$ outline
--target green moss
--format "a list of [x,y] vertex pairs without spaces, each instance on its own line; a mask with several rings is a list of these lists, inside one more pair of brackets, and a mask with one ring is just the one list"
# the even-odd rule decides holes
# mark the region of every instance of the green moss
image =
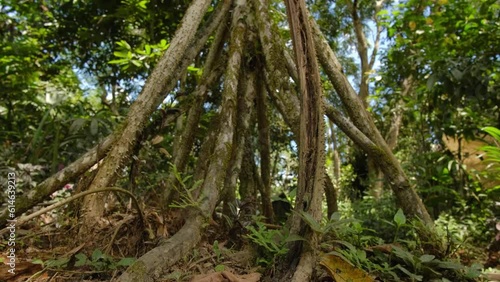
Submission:
[[131,275],[133,277],[142,277],[147,274],[147,268],[144,262],[140,260],[138,260],[130,266],[127,270]]

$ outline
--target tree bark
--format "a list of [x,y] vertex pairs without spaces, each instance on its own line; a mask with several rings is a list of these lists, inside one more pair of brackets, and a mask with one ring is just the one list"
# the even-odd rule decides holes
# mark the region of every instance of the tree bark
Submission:
[[353,4],[349,0],[347,2],[351,11],[351,15],[354,29],[357,41],[356,45],[361,64],[360,83],[359,95],[366,109],[368,106],[368,101],[367,101],[369,93],[368,86],[368,78],[370,69],[368,59],[368,45],[363,29],[363,25],[362,20],[358,14],[357,0],[353,0]]
[[263,215],[270,221],[272,221],[274,217],[271,201],[271,173],[270,134],[269,130],[270,130],[268,118],[267,103],[267,92],[263,83],[257,92],[256,101],[257,114],[258,130],[259,134],[258,138],[259,142],[260,160],[260,170],[262,182],[262,192]]
[[[404,113],[403,105],[403,101],[401,100],[397,102],[395,109],[391,113],[390,128],[386,134],[385,139],[390,149],[392,150],[396,149],[399,132],[401,126]],[[382,171],[379,167],[376,167],[376,181],[373,187],[374,197],[376,198],[380,198],[383,189],[384,177]],[[401,84],[401,97],[407,97],[413,89],[413,78],[411,75],[405,78],[404,78]]]
[[[233,147],[224,183],[224,197],[223,214],[230,215],[230,204],[236,205],[236,189],[238,177],[241,171],[244,148],[249,145],[245,143],[250,125],[250,119],[252,115],[254,99],[256,95],[257,81],[257,74],[255,69],[251,69],[246,65],[242,78],[241,76],[242,83],[240,84],[238,104],[236,130],[233,140]],[[251,37],[246,40],[251,40]]]
[[327,215],[328,219],[330,219],[333,213],[337,212],[338,211],[337,194],[336,188],[331,178],[328,174],[329,173],[325,173],[325,177],[326,177],[324,185],[326,202],[327,202]]
[[333,179],[326,173],[327,178],[325,182],[325,195],[327,203],[327,215],[329,219],[333,213],[338,211],[337,195],[337,191],[339,187],[340,179],[340,166],[341,166],[336,137],[336,129],[332,121],[328,121],[328,126],[330,130],[330,158],[332,159],[333,167],[332,173]]
[[245,206],[246,208],[242,210],[242,216],[248,219],[253,215],[256,209],[256,197],[257,193],[256,182],[254,175],[254,171],[255,163],[253,152],[252,138],[250,134],[247,134],[245,144],[241,172],[240,170],[239,179],[240,184],[239,187],[239,191],[240,197],[242,201],[241,206]]

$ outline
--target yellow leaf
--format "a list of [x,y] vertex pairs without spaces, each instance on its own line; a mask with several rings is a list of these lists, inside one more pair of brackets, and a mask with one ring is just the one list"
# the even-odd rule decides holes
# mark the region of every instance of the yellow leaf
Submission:
[[363,270],[355,267],[341,258],[332,254],[325,254],[321,256],[320,263],[326,270],[330,276],[334,278],[338,282],[374,282],[375,280],[371,277]]
[[448,0],[438,0],[438,4],[443,5],[444,5],[448,4]]
[[432,18],[426,18],[426,24],[428,25],[432,25],[433,23],[433,22]]
[[409,23],[409,27],[411,30],[415,30],[416,26],[416,23],[414,21],[410,21]]

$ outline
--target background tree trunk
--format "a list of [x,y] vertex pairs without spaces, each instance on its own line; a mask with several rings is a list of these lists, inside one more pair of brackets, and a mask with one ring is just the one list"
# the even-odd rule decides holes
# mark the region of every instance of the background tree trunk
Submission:
[[[371,117],[364,107],[361,100],[355,92],[345,76],[342,72],[342,68],[335,55],[325,40],[315,22],[311,20],[314,32],[315,43],[318,51],[318,57],[322,64],[323,68],[333,85],[337,93],[342,101],[351,120],[344,119],[339,111],[335,110],[332,106],[326,106],[326,112],[328,117],[338,126],[359,146],[371,157],[377,160],[378,166],[382,168],[397,199],[398,204],[409,217],[415,217],[421,219],[427,224],[433,225],[433,222],[421,200],[410,183],[400,164],[397,160],[378,130],[375,126]],[[361,140],[370,141],[363,144],[360,143]]]

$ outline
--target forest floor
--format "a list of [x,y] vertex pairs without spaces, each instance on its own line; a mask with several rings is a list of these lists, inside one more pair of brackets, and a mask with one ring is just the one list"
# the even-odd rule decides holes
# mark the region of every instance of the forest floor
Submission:
[[[96,232],[93,238],[87,238],[85,243],[77,245],[77,222],[76,217],[54,212],[42,216],[20,227],[16,232],[15,259],[15,271],[12,275],[11,255],[7,240],[2,240],[1,246],[4,251],[0,255],[0,281],[14,282],[23,281],[111,281],[118,276],[133,262],[133,258],[138,258],[178,231],[184,222],[181,210],[164,213],[159,210],[151,208],[145,210],[146,223],[144,227],[139,221],[137,215],[132,212],[121,212],[117,210],[110,212],[110,216],[96,223]],[[248,238],[248,230],[236,219],[228,228],[228,220],[222,216],[210,222],[203,235],[201,243],[166,273],[161,281],[226,282],[252,282],[261,281],[263,271],[270,274],[269,266],[266,270],[263,265],[272,265],[273,262],[265,261]],[[460,249],[461,257],[463,264],[479,260],[485,263],[488,259],[499,260],[500,252],[490,253],[485,249],[474,250]],[[318,266],[316,270],[317,276],[316,281],[343,281],[334,279],[335,271],[328,271],[327,263],[323,263],[322,267]],[[500,269],[497,264],[497,273],[491,273],[482,281],[500,281]],[[359,273],[363,271],[347,265],[341,271]],[[369,280],[352,280],[355,281],[380,281],[373,274]],[[336,272],[341,267],[337,263]]]

